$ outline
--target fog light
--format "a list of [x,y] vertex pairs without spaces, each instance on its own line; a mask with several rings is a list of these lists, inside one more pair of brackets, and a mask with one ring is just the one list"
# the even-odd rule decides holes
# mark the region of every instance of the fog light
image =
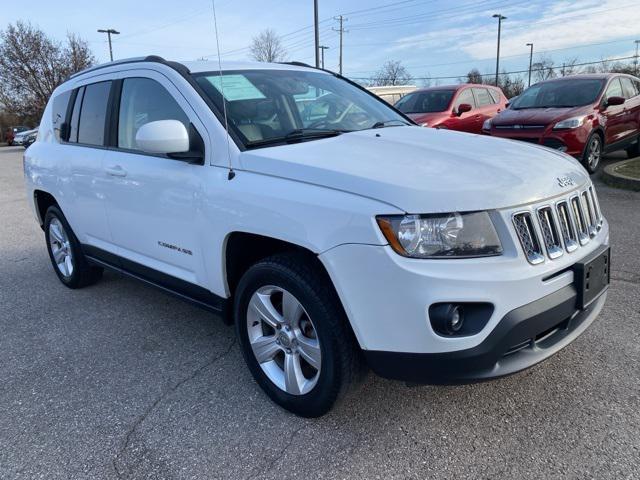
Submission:
[[448,322],[448,326],[451,332],[458,332],[462,327],[464,319],[462,307],[456,305],[451,308],[449,315]]
[[459,304],[445,303],[432,306],[430,310],[431,323],[435,331],[440,334],[449,336],[458,334],[464,326],[464,311],[463,306]]

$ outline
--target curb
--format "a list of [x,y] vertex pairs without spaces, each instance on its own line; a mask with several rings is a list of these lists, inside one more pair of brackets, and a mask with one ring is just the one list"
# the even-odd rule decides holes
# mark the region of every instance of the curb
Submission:
[[636,158],[634,159],[626,160],[607,165],[602,172],[602,181],[612,187],[635,191],[640,191],[640,179],[624,175],[616,172],[616,168],[632,162],[640,162],[640,159]]

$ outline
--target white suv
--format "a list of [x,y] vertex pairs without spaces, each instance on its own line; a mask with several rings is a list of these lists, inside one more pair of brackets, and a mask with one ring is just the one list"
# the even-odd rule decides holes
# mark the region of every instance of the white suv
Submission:
[[357,85],[333,73],[297,64],[224,64],[220,70],[210,62],[179,63],[148,56],[99,66],[76,74],[57,89],[46,107],[36,142],[26,151],[24,169],[29,198],[44,232],[54,270],[63,284],[73,289],[93,283],[106,267],[159,287],[217,313],[235,326],[244,358],[256,381],[276,403],[302,416],[321,416],[368,368],[385,377],[423,383],[459,383],[499,377],[535,365],[570,343],[588,327],[602,308],[609,279],[609,232],[587,172],[572,158],[547,148],[481,136],[418,127],[396,110]]

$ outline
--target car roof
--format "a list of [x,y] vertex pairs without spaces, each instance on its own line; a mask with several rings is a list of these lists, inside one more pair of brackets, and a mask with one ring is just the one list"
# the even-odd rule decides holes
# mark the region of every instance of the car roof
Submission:
[[461,83],[461,84],[440,85],[438,86],[424,87],[417,90],[415,92],[434,91],[448,90],[457,91],[469,87],[484,88],[488,88],[496,90],[497,89],[495,86],[482,84]]

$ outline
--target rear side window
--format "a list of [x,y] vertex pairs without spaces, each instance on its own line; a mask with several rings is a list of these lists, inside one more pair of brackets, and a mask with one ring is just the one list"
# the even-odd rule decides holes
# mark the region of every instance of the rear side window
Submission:
[[84,94],[85,86],[78,89],[75,100],[69,127],[70,131],[68,141],[74,143],[78,142],[78,127],[81,107]]
[[77,142],[83,144],[103,146],[104,142],[105,122],[109,97],[111,82],[107,81],[88,85],[85,88],[84,95],[82,100],[78,130]]
[[479,107],[485,106],[493,104],[493,100],[485,88],[473,88],[477,101],[478,108]]
[[60,142],[60,130],[62,123],[64,123],[66,119],[66,115],[72,91],[70,90],[57,95],[53,100],[52,107],[52,125],[56,139]]
[[500,94],[495,90],[491,89],[487,89],[492,98],[494,104],[496,104],[500,102]]
[[456,110],[461,104],[468,104],[475,108],[476,106],[473,94],[471,89],[467,88],[461,92],[456,100],[455,105]]
[[159,83],[154,80],[145,78],[129,78],[124,80],[123,84],[119,111],[118,132],[118,147],[128,149],[139,150],[135,141],[136,134],[139,128],[147,123],[160,120],[177,120],[182,122],[188,130],[191,125],[186,114],[167,90]]
[[624,77],[620,77],[620,79],[624,93],[625,98],[629,99],[639,94],[634,83],[630,78]]

